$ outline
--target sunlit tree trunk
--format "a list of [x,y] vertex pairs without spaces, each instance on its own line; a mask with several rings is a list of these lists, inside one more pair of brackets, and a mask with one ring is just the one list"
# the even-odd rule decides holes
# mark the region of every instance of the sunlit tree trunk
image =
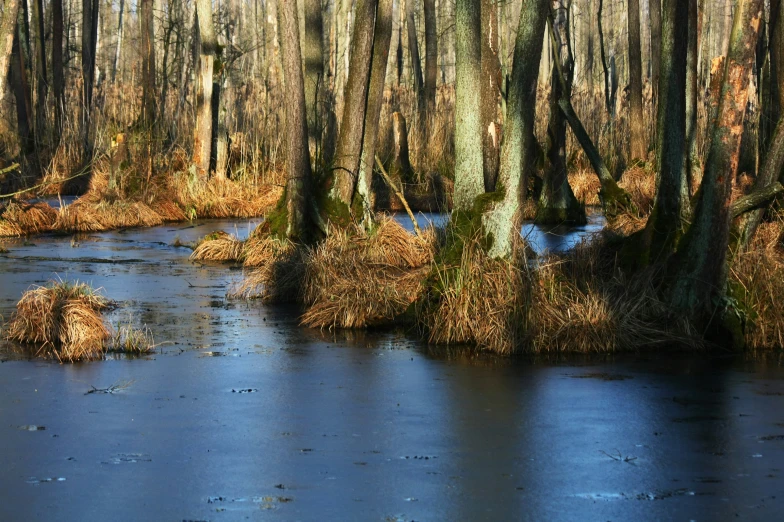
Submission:
[[14,36],[14,32],[18,15],[19,0],[6,0],[2,20],[0,20],[0,97],[5,91],[7,78],[12,55]]
[[[55,138],[59,140],[63,130],[63,116],[65,99],[64,90],[65,85],[63,59],[63,34],[64,24],[62,0],[52,0],[52,80],[54,95],[55,121]],[[2,69],[0,69],[0,74],[2,74]]]
[[285,198],[287,221],[285,235],[292,240],[307,240],[313,232],[309,215],[312,179],[308,141],[304,81],[303,74],[297,8],[296,1],[283,1],[278,6],[278,18],[282,56],[282,64],[286,83],[285,96],[285,110],[287,141],[287,178]]
[[350,207],[359,171],[363,138],[373,46],[376,7],[379,0],[358,0],[350,55],[351,57],[349,74],[344,97],[344,108],[338,143],[328,187],[329,205],[321,210],[323,216],[341,226],[345,226],[350,218]]
[[[723,85],[718,103],[717,117],[711,130],[712,137],[692,224],[681,242],[675,261],[676,273],[671,292],[673,309],[690,317],[700,326],[712,325],[719,330],[723,322],[721,301],[726,292],[728,243],[730,218],[729,207],[733,179],[736,175],[744,117],[748,95],[749,75],[754,59],[756,41],[762,21],[762,0],[738,0],[727,59],[723,75]],[[734,332],[724,331],[724,342],[729,341],[726,337]],[[736,336],[731,342],[741,342]]]
[[372,221],[373,200],[371,187],[376,149],[376,143],[379,127],[379,120],[383,99],[383,95],[392,31],[392,14],[393,0],[379,0],[376,15],[370,83],[360,165],[360,173],[355,196],[363,211],[362,219],[368,227]]
[[321,6],[321,0],[305,0],[304,4],[305,18],[305,31],[303,57],[305,64],[305,96],[309,137],[313,151],[315,152],[320,142],[321,130],[321,124],[319,100],[324,94],[323,25]]
[[481,14],[479,2],[471,0],[456,0],[456,70],[455,93],[455,182],[453,200],[453,208],[457,211],[467,211],[472,208],[475,198],[484,192],[481,113],[481,37]]
[[697,148],[697,141],[699,73],[698,55],[699,51],[699,17],[698,0],[688,0],[689,7],[688,16],[688,47],[686,59],[686,128],[685,132],[686,146],[686,153],[684,167],[685,198],[690,197],[692,180],[699,176],[701,164]]
[[647,151],[645,127],[642,104],[642,77],[640,31],[640,19],[639,0],[628,0],[628,36],[629,64],[629,95],[630,125],[631,133],[630,140],[632,160],[645,160],[647,156]]
[[[418,43],[415,19],[417,0],[405,0],[406,4],[406,17],[407,39],[409,53],[411,64],[411,74],[413,82],[413,86],[416,99],[417,117],[414,123],[415,129],[419,136],[419,141],[422,143],[424,136],[424,127],[423,123],[425,119],[427,109],[426,104],[424,82]],[[422,170],[421,160],[424,144],[421,143],[416,151],[418,158],[414,160],[418,163],[417,167]]]
[[199,59],[196,77],[195,103],[196,121],[194,132],[193,161],[198,176],[202,178],[208,177],[212,150],[212,128],[213,124],[212,109],[213,72],[217,45],[217,41],[213,25],[211,0],[196,0],[196,13],[198,21],[199,37]]
[[519,211],[521,200],[527,189],[527,179],[534,162],[531,152],[534,138],[535,106],[531,101],[536,99],[537,80],[542,50],[545,23],[549,6],[548,0],[524,0],[521,8],[508,93],[507,117],[501,149],[501,155],[498,180],[496,186],[498,201],[492,202],[483,217],[485,236],[493,241],[488,253],[494,257],[507,257],[511,255],[515,236],[520,230]]
[[498,33],[498,5],[496,0],[482,0],[481,6],[481,125],[483,140],[483,170],[485,191],[489,192],[494,190],[498,169],[501,134],[501,130],[498,120],[498,103],[501,90],[500,82],[501,78],[501,72],[498,51],[499,42]]
[[153,11],[153,0],[140,0],[140,27],[141,43],[142,65],[142,110],[141,114],[143,123],[148,129],[155,123],[157,110],[155,91],[156,77],[155,54],[155,41]]
[[123,23],[125,0],[120,0],[118,17],[117,36],[117,45],[116,47],[112,65],[112,73],[111,80],[113,84],[116,80],[116,75],[120,60],[120,56],[123,40],[124,27]]
[[46,103],[48,92],[48,84],[46,50],[46,36],[44,28],[44,21],[43,0],[32,0],[33,12],[33,34],[35,45],[35,65],[36,87],[35,110],[35,124],[36,134],[41,140],[46,126]]
[[[771,23],[770,50],[771,92],[773,109],[769,117],[771,121],[775,121],[784,115],[784,0],[771,0]],[[781,177],[784,179],[784,172]]]

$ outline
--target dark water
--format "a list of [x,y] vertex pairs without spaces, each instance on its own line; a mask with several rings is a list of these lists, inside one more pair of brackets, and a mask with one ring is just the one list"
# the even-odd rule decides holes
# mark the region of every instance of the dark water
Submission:
[[[210,221],[193,228],[183,225],[89,235],[72,244],[70,238],[34,238],[33,244],[8,243],[9,255],[0,255],[0,314],[8,318],[23,289],[56,276],[89,281],[121,304],[109,321],[127,321],[130,314],[153,330],[161,352],[152,357],[66,365],[0,355],[0,520],[509,520],[781,520],[784,512],[784,356],[751,361],[735,357],[644,355],[597,359],[509,360],[457,351],[434,352],[403,331],[325,333],[298,327],[296,309],[225,301],[225,288],[240,277],[240,270],[188,263],[189,250],[168,246],[177,235],[185,242],[219,228],[246,234],[254,225]],[[115,393],[86,393],[116,385]]]

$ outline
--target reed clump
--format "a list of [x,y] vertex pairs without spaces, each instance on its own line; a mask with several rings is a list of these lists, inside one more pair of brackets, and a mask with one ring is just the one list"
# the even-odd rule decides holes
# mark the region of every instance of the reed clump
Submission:
[[12,201],[0,212],[0,237],[18,237],[25,236],[47,232],[51,230],[57,218],[58,212],[47,204],[42,202],[32,204],[23,202]]
[[242,260],[245,243],[234,236],[222,231],[218,231],[204,237],[198,242],[196,247],[192,253],[189,259],[199,261],[224,262],[234,261],[238,262]]
[[[307,246],[268,236],[258,236],[248,241],[245,250],[247,272],[242,281],[227,292],[228,298],[257,299],[267,303],[283,303],[287,302],[302,303],[305,273],[311,249]],[[248,264],[249,259],[253,260],[252,264]]]
[[107,352],[122,353],[128,355],[146,355],[155,352],[155,342],[151,331],[146,325],[141,328],[136,328],[130,322],[122,325],[114,331],[108,344]]
[[651,167],[634,166],[624,171],[618,184],[620,188],[626,190],[635,206],[639,210],[640,214],[647,216],[652,210],[656,192],[656,186],[655,175]]
[[599,206],[601,203],[599,199],[599,193],[601,186],[598,177],[591,169],[581,168],[568,173],[568,181],[577,200],[581,203],[587,206]]
[[62,362],[72,362],[97,359],[103,356],[106,341],[110,338],[110,333],[103,321],[102,312],[110,306],[110,301],[97,290],[84,283],[61,281],[54,281],[44,286],[36,286],[26,291],[19,302],[6,331],[6,338],[12,341],[36,346],[34,353],[37,357],[55,358]]

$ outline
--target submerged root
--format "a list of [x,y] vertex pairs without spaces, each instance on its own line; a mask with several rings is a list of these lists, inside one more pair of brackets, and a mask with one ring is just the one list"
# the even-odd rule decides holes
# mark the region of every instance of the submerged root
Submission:
[[104,352],[104,344],[110,337],[109,331],[103,322],[101,311],[109,307],[109,301],[97,291],[83,283],[73,283],[58,281],[45,286],[35,287],[25,292],[7,328],[6,337],[10,340],[26,344],[34,344],[39,346],[35,356],[53,357],[65,362],[70,362],[100,358]]

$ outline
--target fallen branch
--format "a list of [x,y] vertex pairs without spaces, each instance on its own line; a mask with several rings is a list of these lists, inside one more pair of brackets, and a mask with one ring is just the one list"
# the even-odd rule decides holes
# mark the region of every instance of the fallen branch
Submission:
[[392,179],[390,178],[377,155],[376,154],[375,159],[376,164],[380,171],[382,177],[390,188],[393,190],[403,205],[413,225],[416,235],[421,238],[422,234],[415,217],[408,204],[401,190],[396,187]]
[[748,212],[759,209],[767,205],[780,194],[784,192],[784,187],[777,181],[763,187],[737,199],[731,206],[731,215],[733,219],[738,217]]

